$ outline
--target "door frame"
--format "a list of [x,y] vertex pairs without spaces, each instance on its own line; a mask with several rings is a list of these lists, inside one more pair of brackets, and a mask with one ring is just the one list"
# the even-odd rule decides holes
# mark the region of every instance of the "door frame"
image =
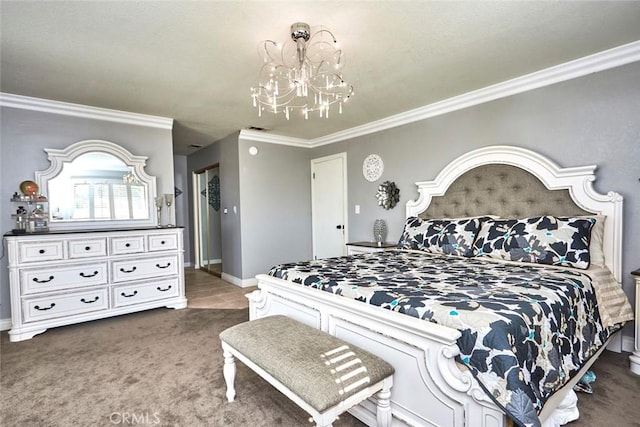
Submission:
[[214,163],[214,164],[192,171],[193,206],[193,215],[194,227],[193,231],[194,253],[194,269],[199,270],[204,266],[200,264],[201,257],[201,240],[202,226],[201,222],[202,200],[200,196],[201,187],[198,176],[208,170],[221,167],[219,163]]
[[343,167],[342,181],[343,189],[343,246],[343,255],[346,255],[346,244],[348,241],[349,236],[348,231],[348,186],[347,163],[347,153],[345,152],[335,154],[314,159],[311,159],[311,201],[312,231],[312,255],[315,260],[316,258],[316,245],[317,241],[316,218],[315,193],[315,188],[314,169],[316,164],[337,159],[342,159]]

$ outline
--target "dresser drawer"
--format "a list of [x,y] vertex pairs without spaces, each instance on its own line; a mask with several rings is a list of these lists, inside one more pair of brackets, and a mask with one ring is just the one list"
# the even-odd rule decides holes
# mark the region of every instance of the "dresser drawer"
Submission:
[[135,304],[178,296],[179,294],[178,283],[178,279],[156,281],[149,283],[145,283],[134,285],[118,286],[113,288],[113,301],[114,307],[118,307]]
[[63,241],[44,241],[40,242],[22,242],[18,243],[19,263],[40,262],[45,261],[60,260],[64,259]]
[[112,262],[112,282],[121,282],[134,280],[143,278],[165,276],[178,275],[178,262],[177,255],[167,256],[129,260],[118,260]]
[[154,251],[173,250],[177,249],[178,245],[177,239],[177,235],[173,234],[168,234],[166,235],[150,235],[148,238],[148,251]]
[[20,270],[20,280],[23,294],[30,294],[72,288],[100,285],[107,283],[107,262],[89,264],[46,268],[25,268]]
[[70,294],[47,296],[32,298],[24,298],[22,302],[24,322],[40,321],[41,320],[74,315],[89,312],[104,310],[109,309],[108,296],[108,291],[105,286],[104,288],[93,289],[76,292]]
[[144,236],[140,235],[135,236],[117,237],[111,239],[111,254],[114,255],[136,253],[140,253],[145,251],[144,242]]
[[106,245],[106,241],[105,237],[100,239],[94,239],[72,240],[68,241],[69,247],[69,258],[85,258],[103,256],[107,256]]

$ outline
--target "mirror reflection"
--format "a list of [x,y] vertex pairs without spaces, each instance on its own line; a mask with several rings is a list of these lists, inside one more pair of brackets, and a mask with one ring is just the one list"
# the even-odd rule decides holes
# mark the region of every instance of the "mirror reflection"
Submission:
[[77,157],[71,162],[65,162],[60,174],[48,182],[51,222],[148,219],[149,215],[147,188],[135,174],[134,168],[126,165],[123,161],[111,154],[99,152],[90,152]]

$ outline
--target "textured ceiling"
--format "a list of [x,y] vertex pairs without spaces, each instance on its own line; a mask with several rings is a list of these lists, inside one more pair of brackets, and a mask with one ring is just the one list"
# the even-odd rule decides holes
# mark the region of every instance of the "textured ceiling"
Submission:
[[[152,1],[99,1],[29,2],[4,0],[0,3],[1,71],[0,88],[2,92],[173,118],[175,153],[184,155],[195,151],[189,144],[207,145],[231,133],[253,126],[265,128],[272,134],[309,139],[318,138],[640,39],[640,2],[605,1],[445,2],[417,1],[315,2],[229,1],[204,2]],[[261,62],[256,49],[261,39],[287,40],[291,23],[299,21],[332,29],[345,53],[344,78],[355,86],[355,97],[346,104],[342,115],[333,114],[329,120],[312,117],[308,120],[265,114],[259,119],[251,103],[249,88],[255,84]]]

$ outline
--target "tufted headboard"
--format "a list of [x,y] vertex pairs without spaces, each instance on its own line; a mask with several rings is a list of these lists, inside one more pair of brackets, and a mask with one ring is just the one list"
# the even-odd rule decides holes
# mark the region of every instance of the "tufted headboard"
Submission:
[[430,218],[454,218],[485,215],[497,215],[503,218],[522,218],[541,215],[568,216],[595,214],[605,216],[603,246],[605,263],[617,280],[621,282],[622,268],[622,196],[615,192],[600,194],[594,190],[592,184],[595,179],[596,165],[562,168],[546,157],[527,149],[511,146],[491,146],[471,151],[455,159],[440,172],[433,181],[416,182],[419,197],[406,203],[406,215]]
[[479,166],[461,175],[449,186],[444,195],[433,197],[430,204],[426,210],[418,215],[424,218],[450,218],[476,216],[491,214],[506,218],[521,218],[544,215],[563,216],[583,215],[591,213],[579,207],[572,199],[568,189],[562,189],[551,191],[535,176],[527,171],[514,166],[501,164],[491,164]]

